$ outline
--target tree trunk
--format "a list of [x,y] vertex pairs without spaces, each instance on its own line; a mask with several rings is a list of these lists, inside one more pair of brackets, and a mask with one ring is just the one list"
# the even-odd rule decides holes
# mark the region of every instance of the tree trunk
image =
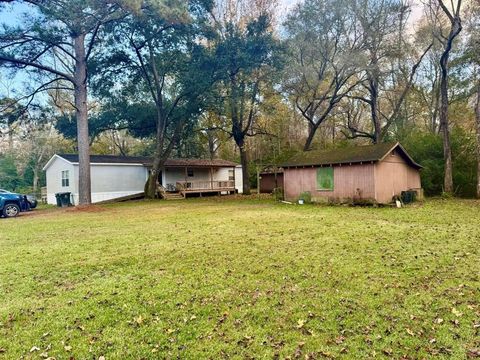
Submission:
[[248,156],[247,152],[245,148],[245,144],[240,144],[239,147],[241,162],[242,168],[242,172],[243,194],[246,195],[250,195],[251,191],[250,190],[249,173],[248,164]]
[[449,194],[453,193],[453,179],[452,156],[450,141],[450,136],[448,116],[448,63],[449,51],[445,50],[440,59],[441,72],[440,95],[441,93],[440,118],[440,124],[443,141],[444,163],[444,192]]
[[376,145],[382,141],[382,129],[379,117],[378,104],[378,80],[373,78],[370,82],[369,90],[371,103],[370,104],[371,114],[373,126],[374,128],[373,141]]
[[88,128],[87,88],[87,66],[85,48],[85,35],[81,34],[74,38],[75,63],[74,76],[74,92],[76,112],[77,130],[77,139],[79,159],[79,205],[86,205],[91,204],[91,188],[90,165],[89,133]]
[[477,96],[475,109],[476,121],[476,128],[477,142],[476,146],[477,154],[477,198],[480,198],[480,79],[478,80],[477,81]]
[[308,136],[303,149],[305,151],[311,150],[312,143],[317,129],[318,128],[314,126],[310,123],[309,122],[309,127]]
[[13,152],[13,142],[14,144],[13,137],[13,132],[14,132],[12,124],[8,123],[8,149],[10,154],[14,153]]
[[39,176],[39,170],[37,167],[37,165],[33,166],[33,179],[32,186],[34,195],[35,193],[36,195],[38,190]]

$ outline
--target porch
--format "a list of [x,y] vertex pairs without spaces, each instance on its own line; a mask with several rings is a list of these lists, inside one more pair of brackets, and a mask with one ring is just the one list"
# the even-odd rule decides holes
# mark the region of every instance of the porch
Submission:
[[189,194],[196,194],[209,193],[217,193],[219,194],[226,193],[230,194],[235,192],[235,180],[224,180],[220,181],[214,180],[208,181],[176,181],[176,187],[177,191],[185,197]]
[[166,199],[173,199],[184,198],[196,195],[201,197],[204,194],[231,194],[236,192],[235,167],[231,166],[166,166],[159,175],[158,182],[159,195]]

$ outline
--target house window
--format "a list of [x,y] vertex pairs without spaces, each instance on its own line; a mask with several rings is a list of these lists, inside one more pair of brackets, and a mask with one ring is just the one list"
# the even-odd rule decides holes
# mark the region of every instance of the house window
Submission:
[[234,171],[233,169],[229,169],[228,172],[229,180],[231,181],[235,180],[235,176]]
[[62,171],[62,187],[69,187],[69,172],[67,169],[66,171]]
[[330,191],[334,189],[334,176],[333,167],[323,167],[317,169],[317,190],[330,190]]
[[194,173],[193,169],[189,168],[187,168],[187,176],[190,177],[194,177]]

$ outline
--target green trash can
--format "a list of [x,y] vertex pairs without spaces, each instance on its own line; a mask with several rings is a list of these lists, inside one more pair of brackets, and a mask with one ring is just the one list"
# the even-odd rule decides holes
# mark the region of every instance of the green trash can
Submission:
[[60,193],[55,193],[57,205],[59,207],[66,207],[71,206],[73,205],[71,201],[71,193],[69,192],[64,192]]
[[404,204],[408,204],[416,201],[416,192],[414,191],[408,190],[410,191],[402,191],[401,193],[401,197],[402,201]]

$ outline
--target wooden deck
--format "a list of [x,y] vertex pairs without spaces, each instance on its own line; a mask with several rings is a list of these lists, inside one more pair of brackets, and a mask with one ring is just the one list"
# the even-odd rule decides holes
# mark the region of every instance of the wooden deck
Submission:
[[227,193],[235,192],[235,183],[233,180],[215,181],[217,180],[207,181],[180,181],[176,182],[176,187],[177,191],[181,193],[185,198],[189,194],[215,193],[229,192]]

